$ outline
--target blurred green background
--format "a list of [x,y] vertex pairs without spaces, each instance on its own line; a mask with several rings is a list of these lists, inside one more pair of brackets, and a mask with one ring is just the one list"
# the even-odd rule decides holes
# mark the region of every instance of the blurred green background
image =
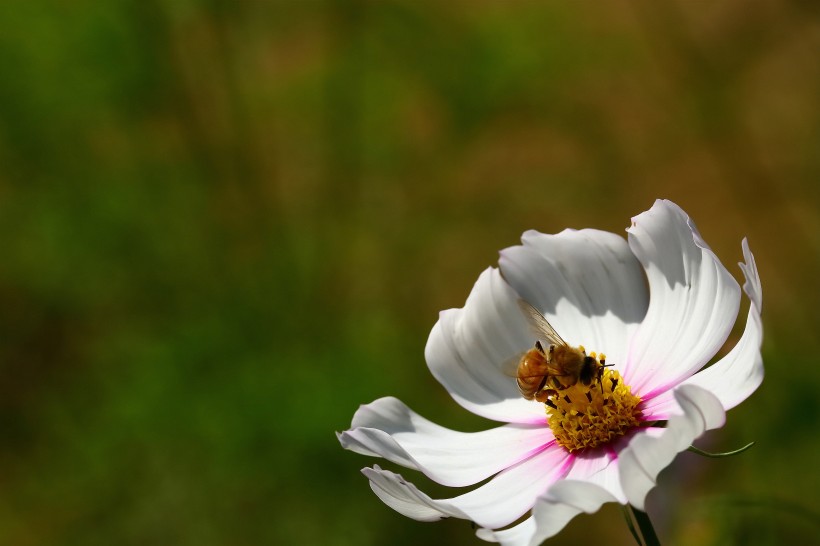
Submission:
[[[0,543],[14,545],[479,544],[468,522],[417,523],[392,512],[373,495],[358,469],[375,461],[340,449],[333,431],[346,429],[357,406],[384,395],[398,396],[421,414],[454,429],[481,430],[489,424],[459,408],[427,372],[422,350],[440,309],[462,306],[477,276],[527,229],[597,228],[620,232],[658,196],[673,199],[693,217],[707,241],[739,279],[740,238],[748,236],[763,278],[766,380],[755,396],[729,414],[728,426],[704,439],[701,446],[724,451],[757,440],[754,449],[732,460],[706,460],[684,453],[665,474],[649,505],[664,541],[677,544],[797,544],[819,540],[820,344],[817,337],[820,301],[820,11],[809,1],[648,2],[147,0],[114,2],[6,0],[0,9]],[[578,517],[553,543],[632,543],[619,511],[611,505],[594,516]],[[453,494],[406,470],[403,474],[439,498]],[[744,326],[745,302],[733,340]]]

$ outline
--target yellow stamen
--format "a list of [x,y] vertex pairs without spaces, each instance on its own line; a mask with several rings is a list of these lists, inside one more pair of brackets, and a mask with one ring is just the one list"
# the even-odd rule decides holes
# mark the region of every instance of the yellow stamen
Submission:
[[600,446],[621,437],[640,423],[641,412],[637,408],[641,399],[632,394],[629,386],[625,385],[617,371],[605,368],[600,384],[597,379],[588,386],[584,385],[580,381],[573,386],[557,392],[548,399],[546,406],[549,425],[559,444],[571,452]]

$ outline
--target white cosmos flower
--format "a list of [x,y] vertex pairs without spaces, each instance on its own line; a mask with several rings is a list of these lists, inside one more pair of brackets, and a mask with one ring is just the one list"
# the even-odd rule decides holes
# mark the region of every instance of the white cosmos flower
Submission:
[[[731,352],[703,370],[725,342],[739,313],[740,287],[706,244],[687,215],[674,203],[658,200],[651,209],[633,218],[627,239],[611,233],[589,229],[547,235],[531,231],[522,236],[523,245],[502,250],[499,267],[482,272],[463,308],[443,311],[428,340],[425,355],[430,371],[460,406],[478,415],[506,424],[474,434],[453,431],[426,420],[395,398],[382,398],[357,410],[350,429],[338,435],[343,447],[414,469],[445,486],[464,487],[492,478],[471,491],[447,499],[433,499],[400,476],[376,466],[363,469],[373,491],[392,509],[422,522],[457,516],[477,523],[480,538],[511,545],[537,544],[560,531],[575,514],[596,512],[604,502],[628,503],[641,510],[659,472],[706,430],[723,426],[726,411],[747,398],[762,382],[761,286],[754,259],[744,238],[743,289],[751,301],[745,331]],[[505,362],[533,346],[534,336],[517,302],[522,298],[541,311],[567,344],[605,353],[609,367],[602,382],[560,391],[557,408],[522,398],[514,379],[501,371]],[[503,529],[530,511],[531,516],[512,528]],[[604,404],[587,408],[582,395]],[[579,435],[592,435],[592,443],[576,443]],[[581,422],[585,411],[592,416]]]

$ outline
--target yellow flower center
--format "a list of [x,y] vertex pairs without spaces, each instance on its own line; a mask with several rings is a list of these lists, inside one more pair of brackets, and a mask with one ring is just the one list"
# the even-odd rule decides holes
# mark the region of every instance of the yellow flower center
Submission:
[[641,400],[631,393],[630,387],[623,382],[618,372],[609,368],[605,368],[600,384],[597,379],[587,386],[580,381],[571,387],[555,392],[546,400],[546,409],[549,425],[558,443],[570,452],[600,446],[621,437],[631,429],[639,425],[641,414],[637,407]]

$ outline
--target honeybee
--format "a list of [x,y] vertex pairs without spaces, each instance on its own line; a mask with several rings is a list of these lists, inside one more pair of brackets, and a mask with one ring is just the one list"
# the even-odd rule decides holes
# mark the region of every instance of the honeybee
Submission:
[[[520,359],[516,373],[516,381],[523,398],[545,403],[550,396],[575,385],[579,382],[588,387],[596,379],[601,382],[606,364],[603,355],[599,359],[587,355],[583,347],[575,348],[566,343],[549,323],[543,314],[526,301],[519,299],[518,303],[537,338],[534,348],[527,351]],[[550,343],[547,350],[541,345],[541,340]]]

